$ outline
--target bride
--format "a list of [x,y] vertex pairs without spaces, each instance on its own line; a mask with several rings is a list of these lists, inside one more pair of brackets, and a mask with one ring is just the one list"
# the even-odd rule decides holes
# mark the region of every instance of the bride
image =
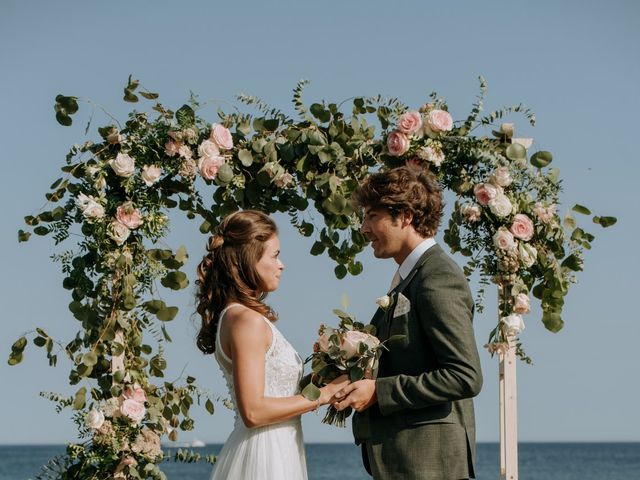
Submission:
[[223,372],[236,413],[235,426],[218,457],[211,479],[292,479],[307,479],[306,466],[300,416],[330,402],[334,394],[349,382],[344,375],[321,389],[321,394],[317,401],[311,401],[300,395],[298,385],[302,376],[303,364],[298,354],[274,325],[278,315],[262,301],[267,293],[277,290],[284,267],[279,257],[280,249],[276,225],[270,217],[258,211],[247,210],[232,214],[225,218],[214,235],[209,240],[206,254],[197,269],[198,304],[197,310],[202,318],[202,326],[197,339],[197,347],[207,354],[213,353]]

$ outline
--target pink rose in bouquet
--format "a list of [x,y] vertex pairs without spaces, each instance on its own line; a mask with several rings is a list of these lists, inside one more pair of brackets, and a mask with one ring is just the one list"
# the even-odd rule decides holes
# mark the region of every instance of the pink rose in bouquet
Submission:
[[349,360],[357,356],[359,353],[360,344],[366,345],[371,349],[377,347],[381,342],[374,336],[362,331],[352,330],[347,332],[343,335],[340,347],[344,354],[344,359]]
[[[318,338],[314,344],[314,352],[304,363],[311,361],[312,373],[304,379],[301,385],[303,395],[311,400],[315,400],[319,394],[319,387],[326,385],[343,374],[347,374],[352,382],[366,378],[376,378],[378,360],[384,346],[375,335],[375,327],[371,325],[365,325],[355,320],[353,316],[340,310],[333,310],[340,319],[337,329],[321,325]],[[332,424],[344,427],[347,418],[351,413],[351,408],[338,412],[334,407],[330,405],[322,423]]]

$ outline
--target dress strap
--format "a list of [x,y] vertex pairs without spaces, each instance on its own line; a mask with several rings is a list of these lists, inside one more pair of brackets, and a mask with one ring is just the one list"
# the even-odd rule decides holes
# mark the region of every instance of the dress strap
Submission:
[[216,351],[229,365],[233,362],[227,355],[224,351],[221,345],[220,340],[220,331],[222,323],[223,318],[227,311],[232,308],[238,306],[243,306],[238,303],[230,303],[219,313],[218,317],[218,321],[216,335]]

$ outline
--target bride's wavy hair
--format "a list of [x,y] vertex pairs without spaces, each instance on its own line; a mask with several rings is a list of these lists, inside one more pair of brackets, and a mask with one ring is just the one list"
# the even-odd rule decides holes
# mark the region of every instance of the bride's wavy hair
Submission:
[[257,298],[256,294],[263,286],[262,281],[255,267],[265,251],[265,242],[278,233],[276,224],[270,217],[261,212],[253,210],[245,210],[228,215],[218,227],[216,233],[208,239],[207,252],[197,268],[197,312],[202,318],[202,324],[196,342],[199,349],[206,354],[215,352],[217,329],[220,311],[231,302],[239,303],[259,313],[272,321],[278,320],[276,313],[262,301],[264,297]]

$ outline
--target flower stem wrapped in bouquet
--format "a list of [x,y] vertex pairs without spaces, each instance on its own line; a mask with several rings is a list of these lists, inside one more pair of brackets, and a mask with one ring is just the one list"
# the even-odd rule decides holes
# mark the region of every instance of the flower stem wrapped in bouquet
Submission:
[[[312,373],[304,378],[302,382],[302,395],[311,400],[316,400],[320,395],[319,387],[326,385],[343,374],[348,374],[351,383],[365,378],[372,379],[376,377],[379,357],[384,346],[375,336],[375,326],[357,322],[353,316],[341,310],[332,310],[339,317],[340,321],[336,329],[323,324],[319,328],[319,336],[313,347],[314,353],[308,357],[305,363],[311,361]],[[330,405],[322,422],[339,426],[345,428],[347,418],[351,413],[351,407],[339,412]]]

